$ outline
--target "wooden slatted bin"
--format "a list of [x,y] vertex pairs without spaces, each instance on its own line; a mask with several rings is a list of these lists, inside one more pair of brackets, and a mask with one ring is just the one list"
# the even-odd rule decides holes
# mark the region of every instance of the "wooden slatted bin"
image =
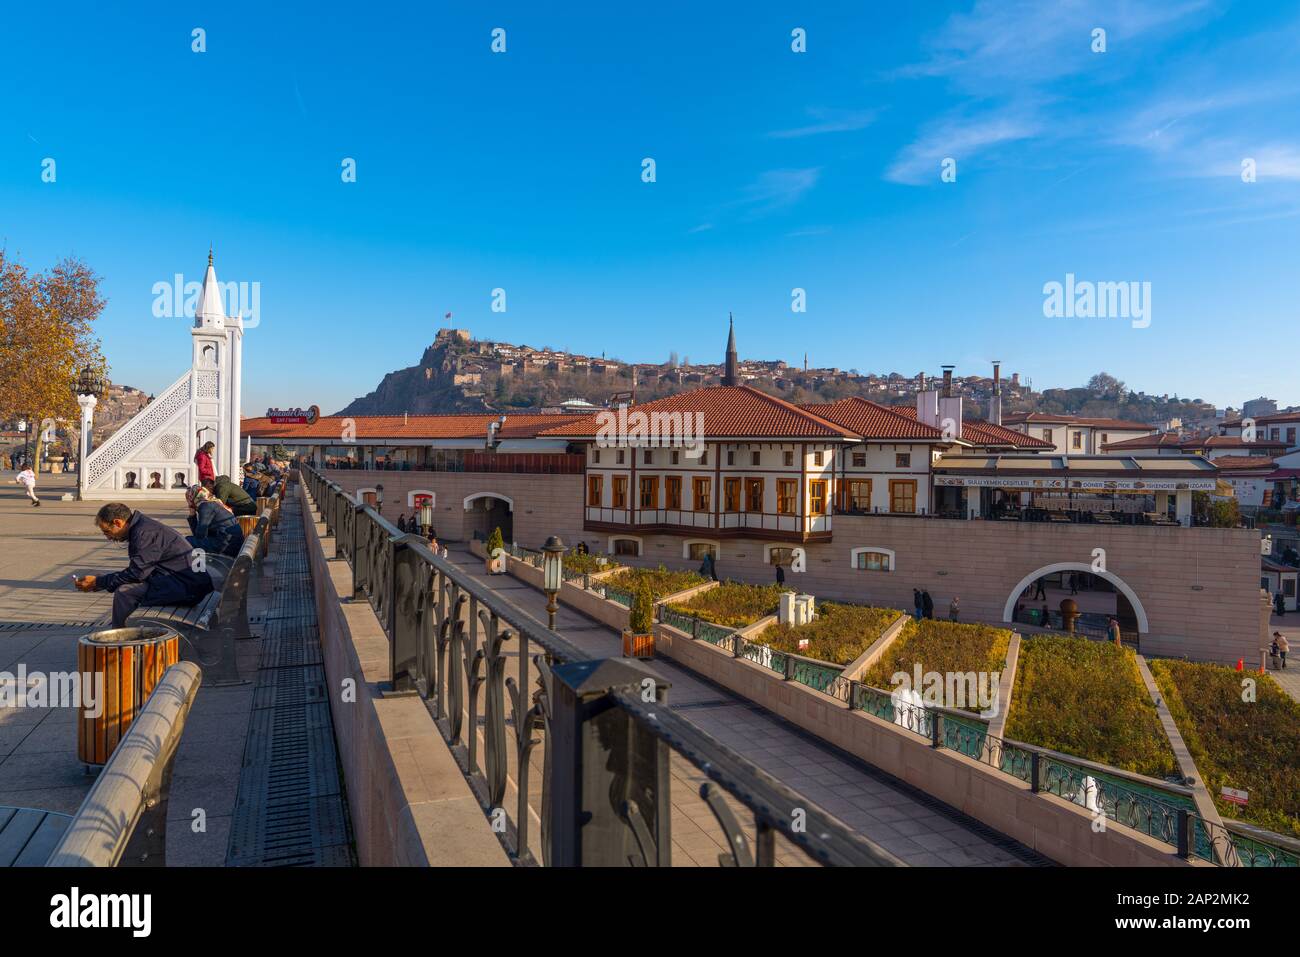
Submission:
[[89,695],[84,695],[78,725],[78,756],[86,765],[104,765],[145,705],[154,688],[161,680],[167,668],[179,661],[179,636],[173,629],[152,625],[97,631],[81,637],[78,644],[78,667],[83,679],[94,682],[95,695],[92,708],[85,705]]

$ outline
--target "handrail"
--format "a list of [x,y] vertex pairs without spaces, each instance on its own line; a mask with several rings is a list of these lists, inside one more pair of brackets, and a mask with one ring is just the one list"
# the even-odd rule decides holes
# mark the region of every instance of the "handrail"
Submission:
[[194,662],[182,662],[169,667],[77,811],[45,866],[57,867],[163,866],[165,862],[165,829],[172,764],[188,714],[202,680],[202,672]]
[[[420,536],[403,534],[373,508],[358,502],[314,469],[305,466],[306,486],[336,542],[336,553],[353,568],[353,600],[368,600],[389,639],[392,686],[421,694],[487,813],[507,823],[496,831],[517,864],[671,864],[668,747],[678,752],[753,812],[753,834],[747,835],[712,784],[700,791],[724,829],[735,863],[774,864],[774,836],[780,831],[819,864],[898,867],[902,862],[673,712],[663,699],[667,688],[642,667],[619,659],[596,659],[489,587],[433,552]],[[531,752],[544,741],[547,756],[542,768],[540,841],[530,838]],[[507,646],[516,651],[518,677],[506,678]],[[517,801],[512,815],[504,807],[508,784],[515,786]],[[629,692],[649,685],[653,692],[648,700]],[[627,723],[613,730],[614,711]],[[513,754],[508,749],[507,731],[513,731]]]

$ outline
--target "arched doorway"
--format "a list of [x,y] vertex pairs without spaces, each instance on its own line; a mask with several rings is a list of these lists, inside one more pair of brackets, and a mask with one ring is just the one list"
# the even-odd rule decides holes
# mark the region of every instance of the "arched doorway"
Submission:
[[482,492],[472,494],[464,499],[465,518],[465,533],[468,538],[478,536],[486,539],[495,528],[500,528],[505,542],[510,544],[513,540],[513,501],[509,497],[496,493]]
[[[1123,635],[1145,635],[1149,629],[1147,615],[1139,597],[1129,585],[1111,572],[1094,570],[1091,564],[1079,562],[1060,562],[1040,567],[1022,578],[1009,595],[1004,606],[1003,622],[1040,624],[1042,607],[1046,605],[1052,619],[1059,619],[1059,604],[1066,596],[1074,599],[1081,614],[1075,630],[1099,637],[1104,637],[1107,620],[1113,615],[1119,622]],[[1041,579],[1044,597],[1037,599],[1037,584]],[[1055,621],[1049,620],[1048,627],[1060,627]]]

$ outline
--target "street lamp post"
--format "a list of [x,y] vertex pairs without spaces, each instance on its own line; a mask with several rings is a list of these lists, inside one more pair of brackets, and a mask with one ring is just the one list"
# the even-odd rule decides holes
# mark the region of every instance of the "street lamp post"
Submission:
[[433,506],[430,500],[426,499],[421,502],[419,510],[420,515],[419,519],[423,537],[428,538],[432,529],[433,521]]
[[543,555],[543,587],[548,599],[547,607],[549,627],[554,632],[556,624],[556,614],[558,610],[557,597],[562,585],[562,558],[565,547],[559,536],[551,535],[542,547]]
[[384,488],[382,484],[376,484],[376,509],[378,513],[382,515],[382,508],[384,497]]
[[106,384],[102,371],[91,365],[87,365],[81,370],[73,387],[81,412],[81,424],[77,468],[79,493],[84,490],[84,482],[86,473],[84,465],[93,447],[93,429],[94,411],[98,400],[106,393]]

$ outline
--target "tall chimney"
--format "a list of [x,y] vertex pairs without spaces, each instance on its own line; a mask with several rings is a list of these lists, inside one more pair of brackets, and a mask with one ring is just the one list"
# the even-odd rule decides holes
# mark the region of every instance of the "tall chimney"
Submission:
[[1000,360],[993,360],[993,394],[990,400],[990,409],[989,420],[992,424],[1001,426],[1002,422],[1002,407],[1000,369]]
[[949,365],[942,366],[943,374],[942,398],[951,398],[952,374],[954,366]]

